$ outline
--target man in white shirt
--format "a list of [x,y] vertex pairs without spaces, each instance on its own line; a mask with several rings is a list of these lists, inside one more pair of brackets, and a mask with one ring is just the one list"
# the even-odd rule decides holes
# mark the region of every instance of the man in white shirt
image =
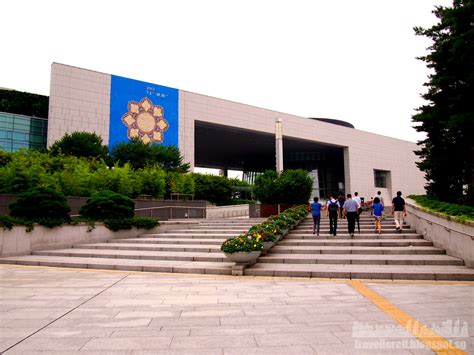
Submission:
[[361,199],[358,195],[358,192],[356,192],[355,191],[354,196],[352,199],[358,203],[359,209],[361,206]]

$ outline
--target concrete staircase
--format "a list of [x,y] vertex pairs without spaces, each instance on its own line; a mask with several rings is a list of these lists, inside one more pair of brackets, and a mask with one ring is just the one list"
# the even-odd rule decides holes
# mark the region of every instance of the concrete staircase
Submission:
[[[258,263],[244,270],[244,275],[265,276],[395,279],[452,280],[474,280],[474,270],[464,267],[461,259],[446,255],[444,250],[435,247],[409,227],[405,226],[402,233],[396,233],[393,220],[389,219],[383,221],[382,233],[379,237],[374,231],[372,218],[365,214],[361,218],[361,232],[350,238],[347,232],[347,221],[338,220],[338,237],[329,236],[328,219],[322,219],[320,236],[312,235],[312,219],[308,217],[266,255],[259,258]],[[156,234],[145,234],[136,238],[118,239],[106,243],[82,244],[66,249],[37,251],[30,255],[0,258],[0,263],[44,266],[177,273],[216,274],[230,275],[233,263],[228,261],[220,250],[221,243],[228,238],[246,231],[254,224],[260,223],[264,219],[222,219],[202,221],[196,228],[172,230]]]
[[224,254],[219,250],[223,241],[246,231],[253,225],[260,223],[263,219],[227,219],[223,220],[208,220],[201,222],[196,229],[178,229],[156,234],[143,234],[137,238],[121,239],[116,239],[107,243],[84,244],[76,245],[73,248],[37,251],[30,255],[0,258],[0,263],[10,264],[99,269],[180,273],[215,274],[230,275],[234,263],[228,262]]
[[401,233],[397,232],[392,218],[388,218],[382,222],[382,232],[380,236],[375,231],[373,224],[373,218],[367,214],[362,214],[360,221],[360,235],[357,230],[353,238],[348,234],[347,221],[339,219],[336,238],[329,234],[329,224],[328,219],[322,219],[319,237],[312,234],[312,218],[308,217],[303,221],[283,240],[265,256],[261,256],[257,264],[244,271],[245,275],[264,276],[352,278],[375,279],[411,279],[434,280],[474,280],[474,270],[464,267],[463,260],[447,255],[445,250],[435,247],[414,230],[405,225]]

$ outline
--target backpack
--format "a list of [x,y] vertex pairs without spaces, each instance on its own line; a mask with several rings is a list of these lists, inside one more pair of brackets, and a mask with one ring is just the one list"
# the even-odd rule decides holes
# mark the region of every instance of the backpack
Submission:
[[331,200],[328,206],[328,212],[337,212],[337,211],[339,207],[337,201],[333,202]]

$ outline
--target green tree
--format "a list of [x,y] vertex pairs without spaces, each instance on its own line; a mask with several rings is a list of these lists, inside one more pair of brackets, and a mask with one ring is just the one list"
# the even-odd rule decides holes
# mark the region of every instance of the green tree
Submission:
[[257,199],[264,204],[278,204],[282,203],[289,204],[306,204],[310,197],[313,181],[306,171],[302,170],[286,170],[279,175],[275,171],[269,170],[256,177],[253,191]]
[[310,198],[312,190],[313,181],[306,171],[300,169],[298,170],[286,170],[280,174],[278,181],[278,187],[280,198],[280,202],[283,203],[299,205],[300,204],[307,204]]
[[34,187],[18,195],[18,199],[9,205],[11,216],[16,217],[25,218],[31,221],[39,221],[42,219],[54,219],[62,221],[68,221],[70,209],[67,203],[65,196],[61,193],[49,187]]
[[103,144],[102,138],[95,133],[83,132],[74,132],[70,134],[66,133],[62,138],[54,143],[50,148],[50,153],[54,156],[61,155],[61,154],[70,156],[102,159],[106,160],[108,156],[108,150],[107,146]]
[[154,197],[162,198],[165,193],[165,188],[166,184],[165,179],[165,172],[160,168],[151,167],[147,167],[140,170],[135,171],[134,174],[136,177],[136,187],[138,191],[138,194],[143,194],[150,195]]
[[218,205],[222,205],[229,204],[231,200],[232,194],[232,185],[229,179],[225,177],[221,176],[210,175],[204,174],[198,174],[193,174],[195,186],[195,199],[204,200],[209,201]]
[[427,138],[419,142],[420,148],[416,153],[421,159],[417,166],[425,172],[427,193],[445,201],[462,202],[474,205],[473,181],[474,177],[473,163],[474,151],[474,141],[472,137],[474,130],[474,3],[470,0],[455,0],[452,7],[436,7],[433,12],[439,18],[439,23],[427,29],[419,27],[414,28],[416,34],[430,38],[433,42],[426,56],[420,57],[433,72],[425,85],[429,90],[421,96],[429,103],[418,108],[413,120],[417,131],[426,132]]
[[145,144],[139,139],[133,139],[128,142],[122,142],[113,147],[111,153],[112,161],[121,165],[122,165],[128,162],[133,169],[142,169],[148,166],[161,166],[165,171],[188,172],[190,167],[188,163],[183,163],[183,159],[177,147],[173,146],[167,146],[152,144]]
[[253,189],[255,196],[261,203],[268,204],[276,204],[280,202],[279,190],[278,181],[278,172],[271,170],[267,170],[262,174],[258,175],[255,180],[254,189]]

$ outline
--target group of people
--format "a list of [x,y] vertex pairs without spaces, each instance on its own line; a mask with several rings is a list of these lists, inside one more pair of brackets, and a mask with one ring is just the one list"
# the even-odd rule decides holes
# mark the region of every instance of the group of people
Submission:
[[[314,224],[313,227],[313,233],[319,237],[321,214],[324,209],[328,212],[326,214],[329,219],[330,234],[337,237],[337,224],[338,218],[342,219],[347,218],[348,232],[351,237],[354,237],[356,221],[359,226],[359,217],[362,212],[362,206],[370,206],[374,220],[376,233],[381,234],[381,223],[385,206],[380,190],[375,197],[364,203],[358,195],[358,191],[354,193],[354,198],[351,193],[344,196],[341,192],[336,200],[332,194],[324,207],[319,201],[319,197],[314,197],[314,202],[311,203],[311,207]],[[392,214],[395,220],[396,230],[401,233],[403,227],[404,217],[407,215],[404,200],[401,196],[402,192],[398,191],[396,195],[392,200]]]

